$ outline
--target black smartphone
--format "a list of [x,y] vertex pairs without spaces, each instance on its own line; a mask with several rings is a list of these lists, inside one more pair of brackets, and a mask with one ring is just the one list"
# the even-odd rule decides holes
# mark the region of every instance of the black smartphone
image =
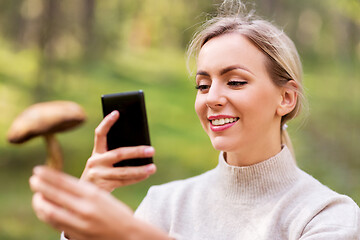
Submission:
[[[104,118],[106,116],[114,110],[119,110],[120,116],[116,123],[112,126],[107,135],[107,140],[108,150],[117,149],[115,148],[123,147],[145,145],[151,145],[150,140],[148,124],[145,105],[144,94],[142,90],[139,91],[127,92],[102,95],[101,98]],[[153,158],[147,158],[127,159],[114,164],[115,167],[132,166],[139,166],[148,164],[153,162]]]

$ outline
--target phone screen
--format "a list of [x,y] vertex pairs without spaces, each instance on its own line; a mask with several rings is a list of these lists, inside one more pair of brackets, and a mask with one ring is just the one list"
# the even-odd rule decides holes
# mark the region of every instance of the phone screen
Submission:
[[[151,145],[148,126],[145,103],[143,90],[138,90],[140,91],[117,93],[104,95],[101,96],[104,117],[106,116],[114,110],[118,110],[120,114],[119,118],[116,123],[112,126],[107,135],[107,140],[108,150],[112,150],[121,147],[145,145]],[[153,162],[152,158],[140,158],[136,159],[130,159],[119,162],[113,165],[117,167],[124,166],[139,166],[148,164]]]

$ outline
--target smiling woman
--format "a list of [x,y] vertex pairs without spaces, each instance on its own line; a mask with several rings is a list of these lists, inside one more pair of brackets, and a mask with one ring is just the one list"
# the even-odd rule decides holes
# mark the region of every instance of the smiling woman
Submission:
[[[231,32],[209,39],[202,47],[198,57],[197,65],[199,70],[195,80],[199,89],[195,103],[195,108],[204,129],[209,136],[215,149],[227,152],[227,162],[239,166],[245,166],[257,163],[273,156],[281,150],[280,126],[282,116],[292,111],[296,103],[296,92],[290,88],[293,85],[298,86],[294,80],[288,81],[289,87],[277,87],[271,79],[266,68],[266,56],[249,40],[238,32]],[[225,124],[224,117],[236,119],[235,122]],[[215,126],[211,120],[224,122]],[[252,151],[257,148],[263,151]]]
[[155,165],[136,167],[114,168],[112,164],[126,159],[153,156],[154,148],[141,146],[107,150],[106,135],[110,128],[119,117],[117,112],[108,115],[95,130],[95,141],[93,153],[86,165],[80,181],[60,172],[45,168],[36,168],[30,182],[34,195],[33,206],[40,219],[65,232],[70,239],[202,239],[240,239],[257,240],[266,239],[317,240],[360,239],[360,209],[353,200],[331,190],[306,173],[299,169],[289,148],[290,142],[283,139],[287,132],[283,128],[285,122],[297,116],[302,106],[301,64],[295,46],[286,34],[270,23],[246,13],[244,5],[239,1],[225,1],[221,8],[227,10],[208,22],[195,37],[188,51],[196,56],[197,62],[195,109],[203,128],[208,135],[214,148],[220,151],[218,167],[203,174],[192,178],[151,187],[147,195],[133,216],[128,208],[107,193],[117,187],[139,182],[155,172]]

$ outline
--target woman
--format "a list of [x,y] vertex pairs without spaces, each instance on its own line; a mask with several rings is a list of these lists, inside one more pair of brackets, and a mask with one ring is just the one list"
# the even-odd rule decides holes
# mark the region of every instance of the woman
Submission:
[[[301,64],[295,47],[290,39],[281,31],[268,22],[250,15],[242,16],[243,5],[237,1],[235,14],[217,17],[207,23],[194,39],[189,49],[189,55],[194,54],[197,58],[196,87],[198,92],[195,103],[196,112],[215,149],[220,151],[218,167],[199,176],[152,187],[135,213],[135,218],[127,207],[107,193],[117,187],[141,181],[155,172],[155,165],[132,168],[113,168],[111,164],[128,158],[153,156],[154,148],[144,146],[107,151],[106,140],[107,131],[119,116],[115,111],[101,122],[96,131],[93,155],[88,161],[80,181],[65,174],[43,167],[36,167],[30,183],[34,193],[33,206],[40,219],[65,232],[70,239],[279,239],[360,239],[360,208],[348,197],[335,193],[301,170],[296,165],[284,127],[285,123],[297,115],[302,106]],[[223,9],[227,8],[229,0],[224,2]]]

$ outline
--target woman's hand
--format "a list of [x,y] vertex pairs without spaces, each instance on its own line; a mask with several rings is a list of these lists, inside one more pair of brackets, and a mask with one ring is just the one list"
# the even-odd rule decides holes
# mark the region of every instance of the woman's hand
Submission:
[[109,193],[92,184],[78,179],[48,167],[35,167],[34,174],[30,179],[30,184],[31,188],[34,192],[33,201],[33,207],[39,219],[51,225],[58,230],[63,231],[72,239],[83,240],[100,239],[104,240],[123,239],[168,239],[166,234],[151,226],[134,218],[131,210],[124,204],[116,199]]
[[92,182],[101,188],[107,191],[112,191],[118,187],[133,184],[143,180],[147,178],[157,170],[154,164],[149,164],[144,166],[134,167],[113,167],[113,164],[126,159],[152,157],[154,154],[154,148],[149,146],[124,147],[108,151],[107,146],[107,134],[112,125],[116,122],[119,117],[119,111],[114,111],[103,119],[103,120],[95,130],[94,148],[91,156],[88,160],[80,180]]

